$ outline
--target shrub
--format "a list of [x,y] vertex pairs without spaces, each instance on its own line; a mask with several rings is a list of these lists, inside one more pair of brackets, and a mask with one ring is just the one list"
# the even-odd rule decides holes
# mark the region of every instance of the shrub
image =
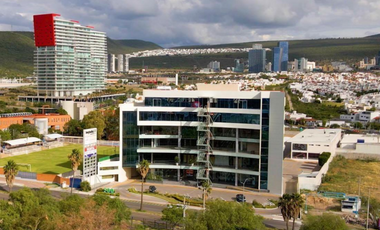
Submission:
[[264,208],[264,206],[256,200],[254,200],[253,199],[252,204],[255,208]]
[[132,187],[127,189],[129,190],[128,191],[132,193],[137,193],[139,192],[135,189],[137,188]]
[[321,167],[327,162],[331,155],[331,153],[329,152],[323,152],[319,157],[318,162]]
[[91,186],[89,182],[85,181],[84,181],[80,183],[80,190],[86,192],[87,192],[91,191]]

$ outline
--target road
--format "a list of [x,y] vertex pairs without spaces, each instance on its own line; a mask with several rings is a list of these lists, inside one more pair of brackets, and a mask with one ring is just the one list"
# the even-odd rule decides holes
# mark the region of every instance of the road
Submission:
[[[167,206],[163,204],[144,203],[143,209],[147,212],[141,212],[137,211],[140,207],[140,202],[135,200],[123,200],[126,205],[132,210],[132,218],[135,220],[144,221],[142,220],[149,221],[159,221],[161,218],[161,214],[162,210]],[[265,217],[264,223],[267,227],[271,227],[279,229],[285,229],[285,223],[281,219],[280,213],[278,209],[270,210],[266,210],[256,209],[254,212]],[[65,194],[69,194],[71,190],[63,191],[50,190],[53,197],[59,199]],[[0,192],[0,199],[7,200],[9,197],[8,193]],[[8,187],[4,184],[0,184],[0,191],[8,191]],[[13,191],[16,191],[24,187],[15,185],[13,188]],[[82,197],[87,197],[90,195],[76,193],[78,192],[74,190],[74,194],[78,194]],[[231,190],[231,197],[235,197],[232,194],[237,192]],[[299,224],[296,225],[296,230],[300,228]],[[191,190],[186,192],[187,193],[197,190],[195,187],[195,190]],[[34,189],[39,189],[37,188],[31,188]]]

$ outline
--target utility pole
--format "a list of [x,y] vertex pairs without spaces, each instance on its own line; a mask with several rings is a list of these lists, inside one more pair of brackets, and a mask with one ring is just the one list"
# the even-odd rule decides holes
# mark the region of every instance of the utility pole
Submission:
[[183,209],[183,218],[187,217],[186,216],[186,210],[185,212],[186,208],[186,202],[185,204],[186,195],[184,195]]
[[369,192],[367,204],[367,210],[366,225],[366,230],[368,230],[369,220],[369,214],[370,200],[370,192],[371,188],[369,188]]

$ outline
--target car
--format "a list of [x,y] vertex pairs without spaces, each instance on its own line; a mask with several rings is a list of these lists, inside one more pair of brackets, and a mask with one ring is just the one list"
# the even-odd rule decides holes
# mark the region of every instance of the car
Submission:
[[246,202],[246,199],[244,195],[242,194],[237,194],[236,197],[236,201],[239,202]]
[[156,191],[156,187],[154,186],[149,186],[149,191],[150,193],[154,193]]

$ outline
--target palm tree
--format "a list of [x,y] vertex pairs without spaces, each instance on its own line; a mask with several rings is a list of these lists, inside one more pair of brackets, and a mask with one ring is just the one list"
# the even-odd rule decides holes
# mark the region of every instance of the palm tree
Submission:
[[210,182],[205,180],[205,181],[202,182],[203,198],[203,209],[205,209],[205,208],[206,198],[207,200],[209,193],[210,195],[212,190]]
[[18,167],[16,163],[12,160],[9,160],[6,165],[5,165],[3,169],[4,169],[4,173],[6,178],[6,183],[8,184],[9,188],[9,192],[11,193],[12,191],[13,183],[18,172]]
[[293,221],[292,230],[294,230],[295,226],[295,221],[298,217],[299,215],[304,202],[304,200],[302,196],[298,193],[293,193],[291,196],[291,207],[293,216]]
[[293,211],[291,207],[292,201],[292,196],[289,194],[285,194],[281,197],[280,198],[278,203],[278,207],[280,207],[281,211],[281,213],[286,224],[286,229],[289,230],[289,225],[288,227],[289,221],[293,216]]
[[141,198],[140,211],[142,211],[143,207],[143,186],[144,180],[149,171],[149,167],[150,165],[149,161],[145,160],[143,160],[138,164],[138,168],[137,169],[141,176],[142,176],[141,187]]
[[[74,181],[74,173],[78,168],[81,163],[82,159],[82,157],[78,149],[73,149],[71,154],[69,156],[68,154],[68,159],[69,159],[71,163],[72,173],[73,177],[72,178],[72,184]],[[73,187],[73,183],[71,186],[71,193],[72,195]]]

